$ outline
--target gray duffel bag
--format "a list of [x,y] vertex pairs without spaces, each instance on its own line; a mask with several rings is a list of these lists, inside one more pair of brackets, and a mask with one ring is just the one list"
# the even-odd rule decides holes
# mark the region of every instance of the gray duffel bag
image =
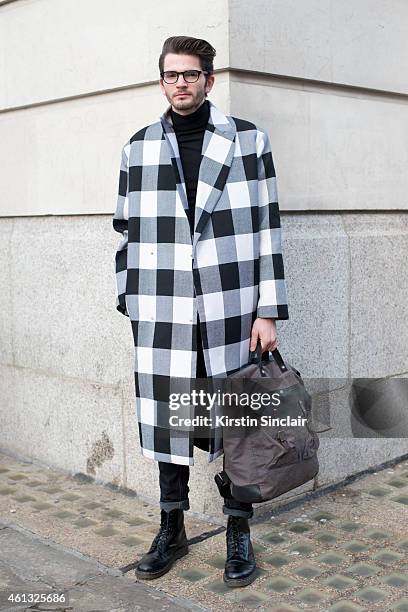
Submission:
[[[243,391],[253,393],[266,392],[279,394],[279,407],[268,405],[257,410],[257,425],[227,426],[223,427],[224,469],[214,477],[222,496],[227,497],[231,496],[238,501],[251,503],[269,501],[309,481],[317,475],[319,468],[317,453],[320,441],[310,425],[312,400],[304,385],[300,373],[291,365],[285,364],[278,350],[263,354],[259,340],[256,350],[251,353],[249,363],[223,380],[224,388],[230,392]],[[223,412],[228,416],[249,416],[248,408],[245,412],[241,406],[236,405]],[[289,424],[281,426],[282,418]]]

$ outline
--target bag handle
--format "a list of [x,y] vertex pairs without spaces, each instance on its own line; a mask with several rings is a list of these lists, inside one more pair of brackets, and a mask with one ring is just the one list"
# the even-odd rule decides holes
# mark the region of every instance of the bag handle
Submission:
[[[249,358],[250,363],[257,363],[261,368],[263,359],[262,358],[264,353],[268,354],[268,358],[263,361],[269,361],[269,351],[262,352],[262,346],[260,340],[258,339],[256,348],[254,351],[250,351],[250,360]],[[286,372],[288,369],[283,360],[277,348],[271,352],[274,359],[276,363],[282,372]]]

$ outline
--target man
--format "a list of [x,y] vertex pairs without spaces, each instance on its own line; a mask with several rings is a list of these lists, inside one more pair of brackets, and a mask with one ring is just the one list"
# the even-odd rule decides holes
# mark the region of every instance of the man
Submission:
[[[134,340],[136,404],[142,455],[158,461],[160,490],[161,526],[149,549],[136,567],[136,575],[143,579],[157,578],[167,572],[175,560],[188,552],[183,511],[189,509],[188,491],[189,466],[194,464],[193,446],[209,450],[209,463],[223,454],[222,435],[211,427],[203,437],[169,428],[170,381],[176,377],[205,378],[225,377],[248,363],[250,352],[261,342],[263,352],[277,348],[275,319],[289,319],[281,247],[281,235],[274,166],[267,134],[250,121],[224,115],[207,97],[215,82],[213,71],[214,48],[205,40],[182,36],[166,39],[159,61],[160,87],[170,105],[158,121],[136,132],[123,147],[118,200],[112,226],[123,235],[116,253],[117,309],[130,318]],[[227,494],[222,511],[228,515],[226,538],[227,550],[224,579],[229,586],[244,586],[254,580],[256,567],[248,522],[253,513],[251,504],[240,503]]]

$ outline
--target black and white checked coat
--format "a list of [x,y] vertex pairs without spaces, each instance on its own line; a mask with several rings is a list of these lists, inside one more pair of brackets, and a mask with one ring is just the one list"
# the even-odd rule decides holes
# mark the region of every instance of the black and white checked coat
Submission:
[[[168,385],[170,377],[195,377],[197,352],[196,337],[197,312],[200,320],[205,363],[208,376],[216,378],[228,375],[248,362],[251,327],[256,317],[288,319],[288,307],[281,246],[281,234],[275,172],[269,139],[265,131],[248,121],[225,115],[210,101],[210,115],[204,136],[198,181],[193,239],[187,217],[188,203],[178,146],[168,107],[158,121],[136,132],[123,147],[117,206],[112,225],[122,236],[115,255],[117,290],[116,308],[130,318],[134,340],[136,408],[142,454],[155,460],[180,464],[194,464],[192,435],[169,428]],[[215,429],[208,458],[209,463],[222,454],[222,433]]]

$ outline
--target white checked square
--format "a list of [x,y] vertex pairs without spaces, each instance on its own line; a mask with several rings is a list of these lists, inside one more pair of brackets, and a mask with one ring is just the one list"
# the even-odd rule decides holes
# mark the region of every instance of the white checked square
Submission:
[[174,296],[172,299],[173,303],[172,323],[177,323],[186,324],[193,323],[194,307],[194,298]]
[[208,266],[214,266],[219,264],[219,259],[217,255],[216,245],[216,241],[213,239],[206,240],[199,240],[196,245],[196,262],[198,267],[201,268]]
[[236,134],[235,140],[235,144],[234,157],[241,157],[242,155],[242,153],[240,143],[240,135],[238,131]]
[[197,185],[196,200],[195,208],[198,209],[198,208],[203,209],[206,202],[212,193],[213,187],[209,185],[201,180],[199,180]]
[[261,306],[268,306],[277,304],[276,297],[276,286],[274,280],[267,280],[265,281],[261,281],[259,285],[259,289],[260,297],[258,301],[258,308]]
[[254,287],[244,287],[239,290],[240,304],[241,312],[235,314],[239,314],[243,315],[245,314],[252,313],[256,309],[256,305],[257,293],[254,289]]
[[144,295],[142,294],[138,296],[138,308],[139,312],[138,315],[138,319],[144,321],[154,321],[156,318],[156,299],[157,299],[155,295]]
[[210,355],[211,371],[211,375],[214,376],[221,373],[225,373],[226,369],[225,358],[225,346],[221,346],[212,348],[209,350]]
[[238,234],[234,237],[237,255],[237,261],[245,261],[254,260],[253,238],[253,234]]
[[227,156],[232,143],[230,140],[222,136],[212,133],[211,137],[206,150],[205,151],[205,156],[221,164],[223,164]]
[[157,191],[140,191],[140,217],[157,217]]
[[228,196],[230,202],[231,208],[238,208],[247,207],[251,206],[251,201],[247,182],[240,181],[236,182],[226,183],[226,185]]
[[170,356],[170,377],[191,378],[192,360],[192,352],[188,351],[173,349]]
[[260,179],[262,180],[258,180],[258,206],[261,207],[266,205],[269,204],[269,197],[267,180],[265,179]]
[[202,297],[204,305],[205,317],[206,322],[210,321],[224,319],[224,301],[222,292],[214,292],[212,293],[203,294]]
[[160,158],[161,143],[164,141],[159,140],[149,141],[145,139],[143,146],[143,165],[158,165]]
[[180,197],[178,189],[175,193],[175,217],[180,218],[184,218],[187,216],[186,215],[181,198]]
[[260,230],[259,235],[260,236],[259,245],[260,246],[259,251],[260,256],[265,255],[271,254],[272,252],[272,246],[271,233],[270,229],[266,229],[264,230]]
[[156,425],[155,418],[155,409],[156,403],[154,400],[147,398],[140,398],[139,413],[140,411],[140,421],[145,424],[154,426]]
[[157,243],[139,243],[139,269],[157,269]]
[[188,271],[192,271],[192,245],[186,244],[180,244],[176,243],[171,247],[174,252],[174,270]]
[[143,373],[150,374],[154,371],[153,368],[153,349],[150,347],[145,347],[135,346],[135,361],[136,359],[135,367],[135,371],[139,373]]

